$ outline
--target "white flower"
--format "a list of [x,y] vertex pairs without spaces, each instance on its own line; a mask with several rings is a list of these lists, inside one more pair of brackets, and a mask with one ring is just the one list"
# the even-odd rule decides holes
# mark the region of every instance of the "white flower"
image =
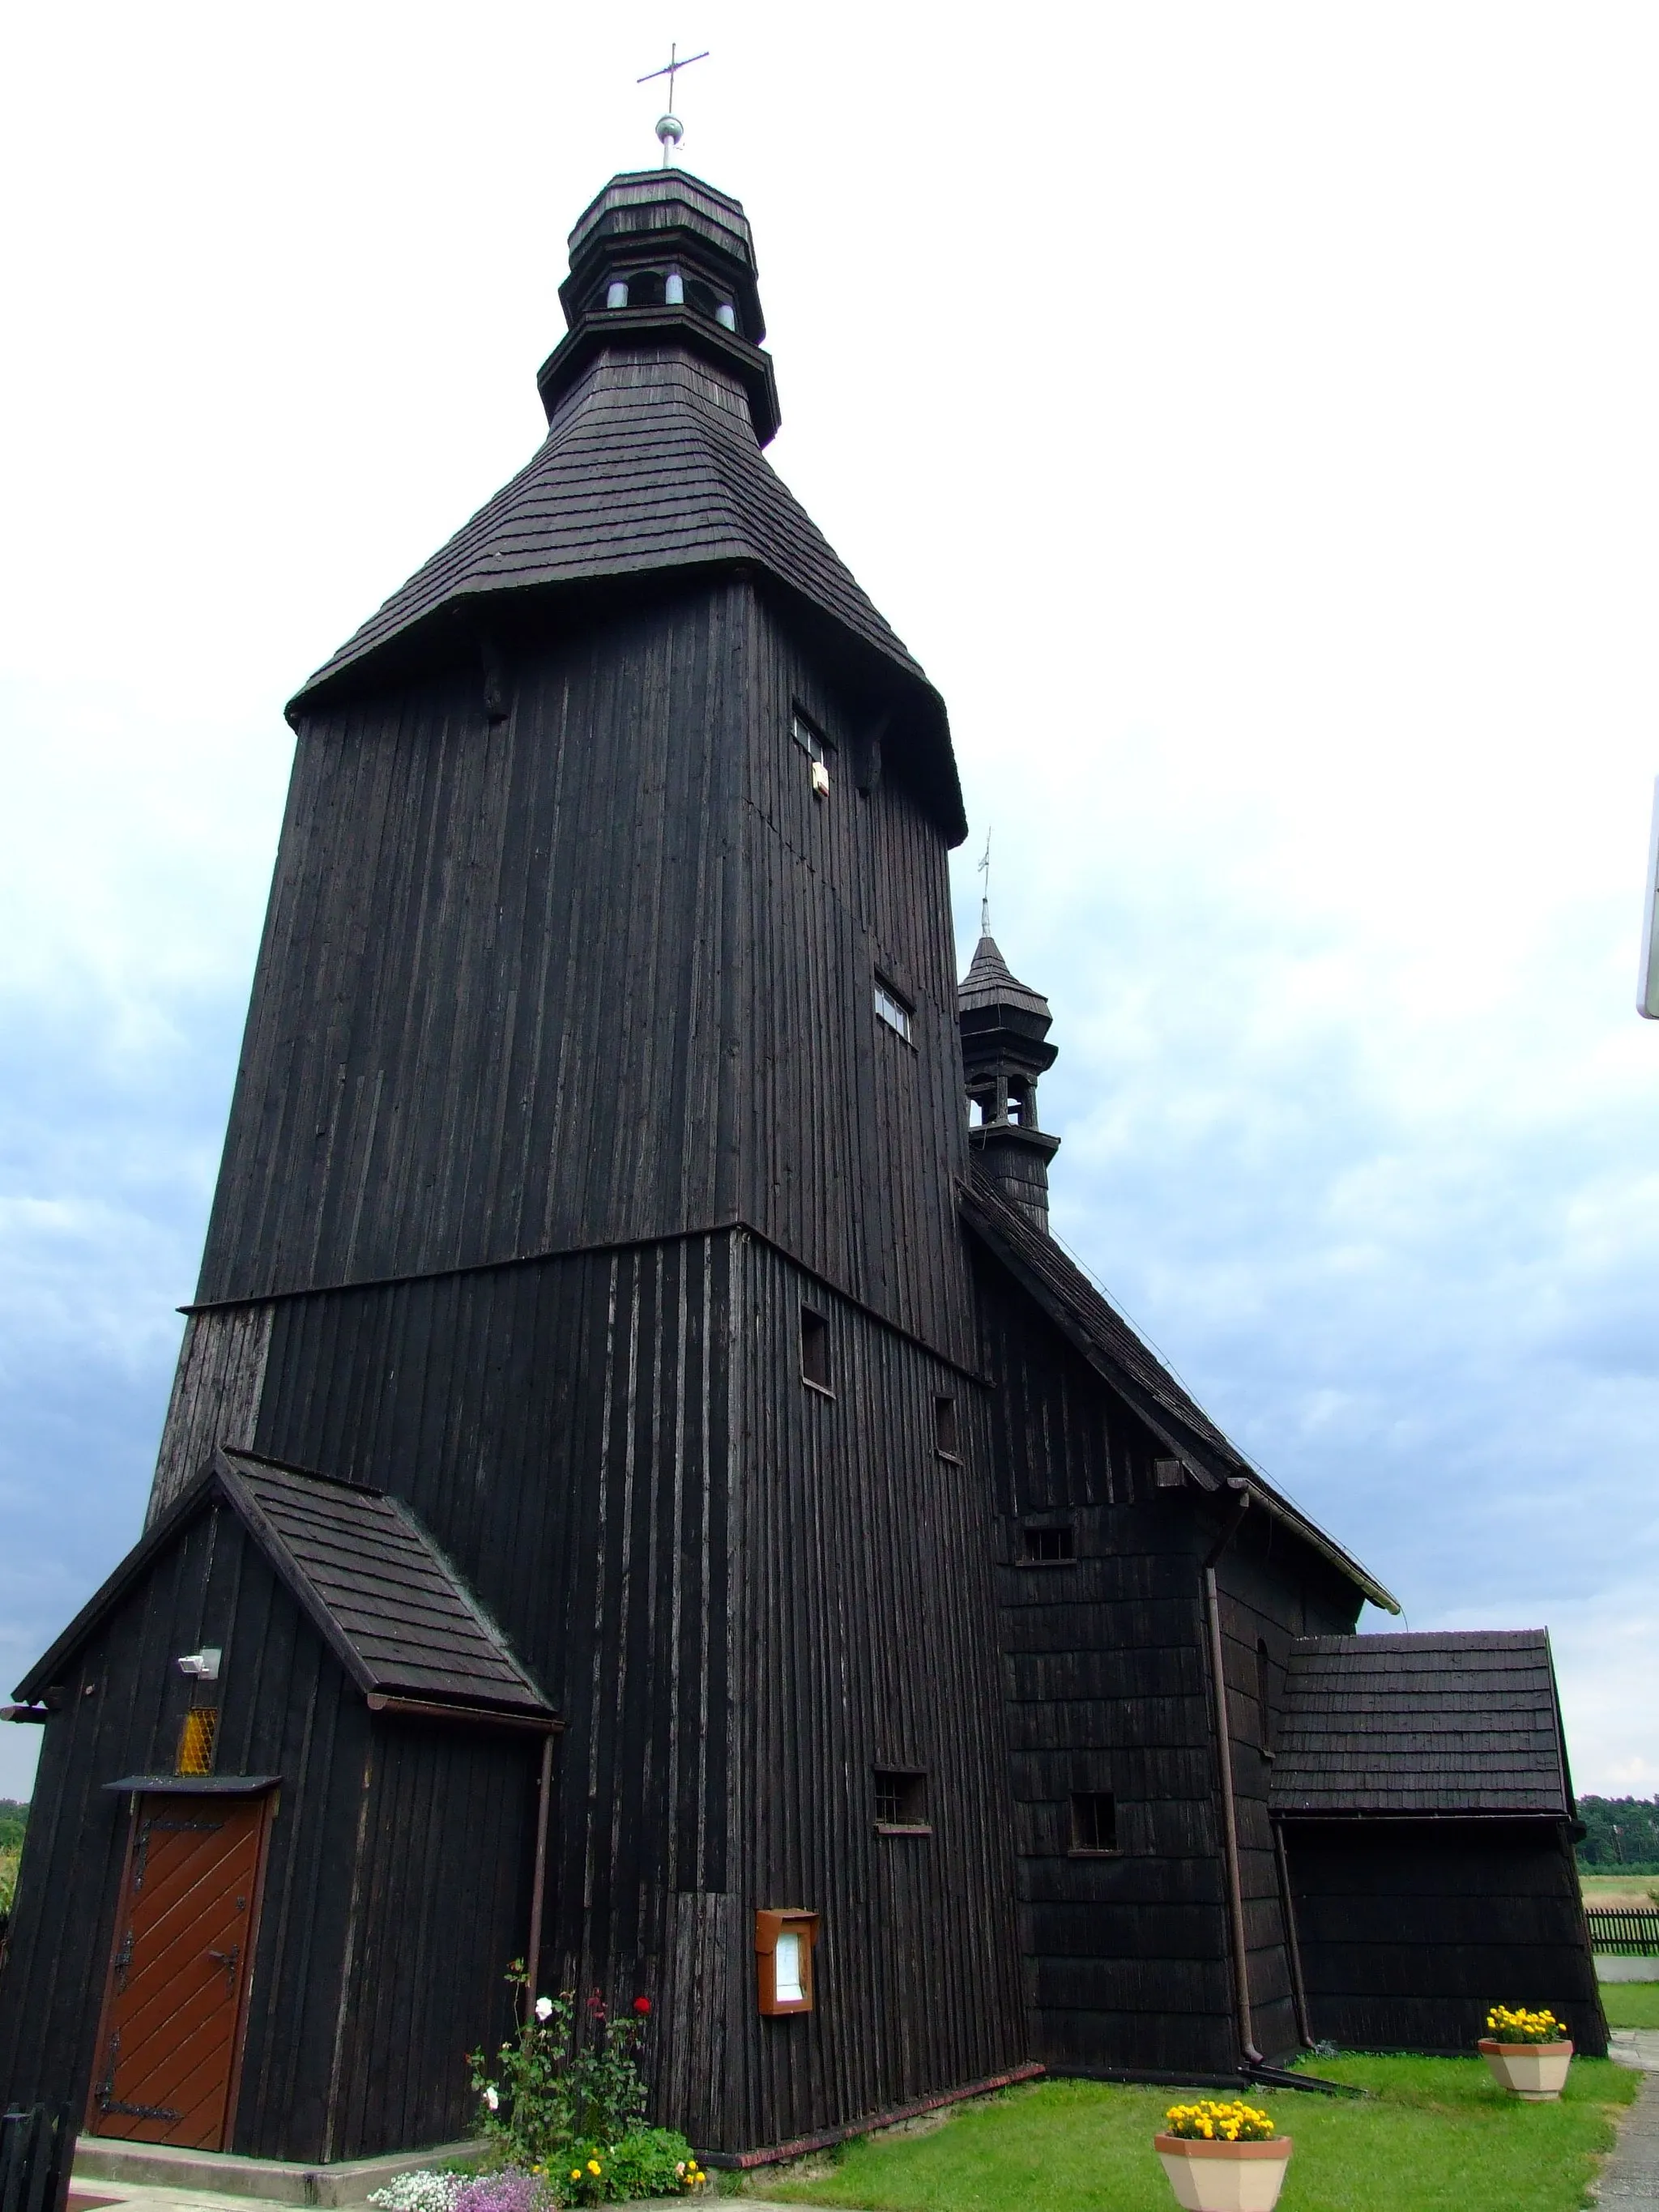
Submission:
[[418,2170],[397,2174],[386,2186],[373,2193],[369,2201],[382,2212],[448,2212],[467,2178],[459,2174]]
[[544,1994],[536,2000],[534,2009],[537,2020],[544,2021],[551,2016],[554,2008],[552,2000]]
[[486,2087],[484,2094],[485,2101],[489,2110],[494,2112],[499,2110],[500,2101],[499,2093],[494,2085],[490,2085]]

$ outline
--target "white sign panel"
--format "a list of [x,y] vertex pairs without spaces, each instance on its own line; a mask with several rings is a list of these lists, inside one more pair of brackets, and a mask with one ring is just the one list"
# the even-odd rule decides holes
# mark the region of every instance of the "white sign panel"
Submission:
[[1659,781],[1656,780],[1645,887],[1645,897],[1637,1000],[1637,1011],[1645,1018],[1659,1019]]

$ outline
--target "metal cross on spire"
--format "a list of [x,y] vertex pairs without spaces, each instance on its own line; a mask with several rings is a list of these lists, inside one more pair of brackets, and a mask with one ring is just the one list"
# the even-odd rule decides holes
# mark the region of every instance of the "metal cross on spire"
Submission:
[[667,111],[658,121],[656,131],[662,146],[662,167],[671,166],[673,149],[677,149],[684,135],[683,126],[673,112],[675,78],[679,71],[709,56],[708,49],[682,60],[678,58],[677,43],[671,42],[671,63],[639,78],[636,82],[641,84],[665,76],[669,79]]
[[975,865],[977,872],[981,873],[983,878],[981,904],[981,937],[989,936],[989,908],[988,891],[991,848],[991,832],[988,827],[985,850],[981,859]]

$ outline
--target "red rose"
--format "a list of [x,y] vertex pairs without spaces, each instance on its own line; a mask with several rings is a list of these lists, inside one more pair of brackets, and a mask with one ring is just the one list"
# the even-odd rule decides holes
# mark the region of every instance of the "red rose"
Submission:
[[647,1996],[639,1996],[633,2001],[633,2008],[635,2014],[642,2017],[648,2015],[651,2010],[651,2002]]

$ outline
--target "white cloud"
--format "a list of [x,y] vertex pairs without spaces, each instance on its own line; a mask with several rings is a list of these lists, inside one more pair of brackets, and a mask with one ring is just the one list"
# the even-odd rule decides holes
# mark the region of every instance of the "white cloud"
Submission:
[[[1237,1437],[1407,1597],[1413,1620],[1557,1622],[1583,1783],[1659,1765],[1635,1589],[1652,1567],[1659,1036],[1631,1014],[1637,906],[1659,690],[1649,641],[1659,571],[1659,309],[1647,284],[1659,157],[1649,114],[1659,29],[1646,9],[1485,6],[1050,10],[976,40],[943,8],[842,9],[836,34],[744,0],[572,18],[515,1],[228,15],[193,1],[145,18],[99,1],[19,22],[0,181],[15,211],[0,281],[26,343],[0,356],[6,449],[0,702],[9,799],[0,830],[0,1182],[30,1480],[104,1498],[97,1535],[33,1529],[30,1634],[56,1622],[137,1499],[166,1384],[166,1328],[193,1274],[282,795],[284,695],[532,450],[565,228],[611,168],[654,151],[638,74],[670,36],[715,49],[684,92],[689,158],[750,204],[787,416],[777,464],[949,696],[973,819],[995,823],[995,925],[1012,964],[1050,992],[1062,1058],[1045,1088],[1060,1225]],[[959,857],[962,934],[973,933],[971,852]]]

